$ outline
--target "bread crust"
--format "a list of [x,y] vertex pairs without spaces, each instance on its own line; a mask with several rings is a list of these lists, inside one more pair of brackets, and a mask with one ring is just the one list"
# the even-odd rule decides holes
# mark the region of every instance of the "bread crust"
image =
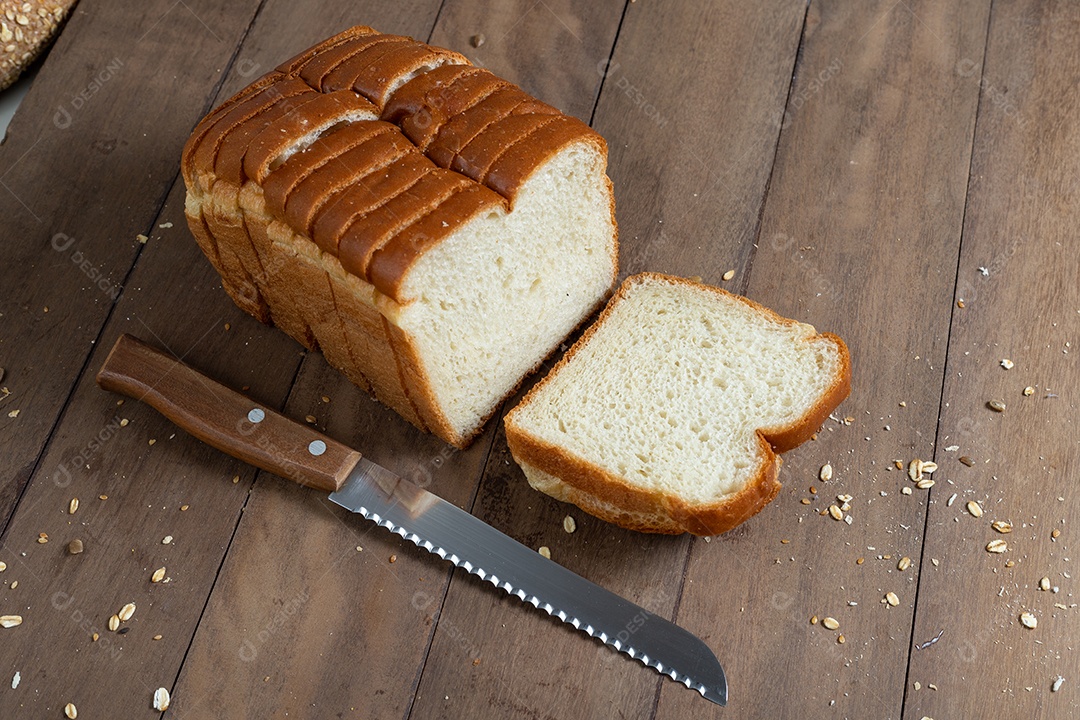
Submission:
[[779,454],[795,447],[810,438],[834,409],[850,394],[851,380],[850,356],[845,343],[836,335],[829,333],[814,334],[810,341],[826,338],[839,349],[840,363],[833,380],[812,407],[800,417],[784,425],[756,429],[758,466],[752,478],[737,492],[708,504],[692,504],[670,493],[648,491],[564,449],[530,434],[514,423],[515,415],[531,403],[543,387],[586,345],[634,284],[646,280],[686,285],[735,299],[777,323],[788,326],[801,324],[747,298],[685,278],[647,272],[627,277],[601,314],[541,382],[537,383],[504,419],[507,443],[516,462],[555,478],[556,497],[570,502],[606,521],[627,529],[664,534],[690,533],[705,536],[721,534],[737,526],[762,510],[779,492],[778,472],[782,462]]

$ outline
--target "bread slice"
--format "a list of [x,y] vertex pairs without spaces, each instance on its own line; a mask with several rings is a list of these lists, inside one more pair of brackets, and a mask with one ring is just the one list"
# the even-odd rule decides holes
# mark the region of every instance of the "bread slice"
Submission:
[[621,527],[655,533],[713,535],[729,530],[761,510],[778,492],[779,454],[806,441],[850,391],[850,359],[845,343],[834,334],[818,334],[812,326],[785,318],[741,296],[681,278],[647,273],[628,277],[599,318],[545,378],[504,419],[510,450],[533,487]]
[[537,100],[454,52],[356,26],[289,60],[210,113],[192,132],[182,159],[188,225],[236,304],[263,322],[273,323],[311,350],[321,349],[328,362],[418,427],[464,448],[502,401],[608,294],[617,273],[617,236],[604,139],[583,123]]

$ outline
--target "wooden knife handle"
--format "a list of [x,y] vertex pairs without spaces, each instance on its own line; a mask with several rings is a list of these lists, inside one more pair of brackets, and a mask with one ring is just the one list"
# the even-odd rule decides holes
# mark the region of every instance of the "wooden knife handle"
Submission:
[[125,333],[119,337],[96,377],[97,383],[104,389],[121,393],[151,405],[181,428],[210,445],[238,459],[301,484],[332,492],[338,490],[360,458],[359,453],[212,380],[178,360]]

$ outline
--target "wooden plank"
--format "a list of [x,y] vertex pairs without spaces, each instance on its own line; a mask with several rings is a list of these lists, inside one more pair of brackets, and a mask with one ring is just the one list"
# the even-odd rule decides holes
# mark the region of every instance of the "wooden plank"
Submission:
[[[607,73],[595,124],[608,140],[611,153],[609,167],[616,187],[623,273],[649,268],[706,275],[716,282],[741,253],[748,257],[778,130],[768,119],[782,111],[805,7],[797,3],[721,4],[706,9],[637,3],[629,6],[612,61],[595,63]],[[660,679],[650,670],[567,627],[460,574],[453,580],[424,672],[412,718],[520,716],[575,718],[651,716]],[[510,456],[499,432],[473,512],[532,548],[547,545],[556,561],[662,616],[671,617],[677,605],[688,545],[686,538],[653,536],[621,531],[530,489]],[[567,513],[576,518],[577,530],[569,536],[562,527]],[[694,68],[735,68],[730,73],[696,72]],[[682,137],[709,138],[691,144]],[[689,200],[696,191],[702,202]]]
[[472,62],[516,83],[526,91],[567,113],[589,122],[600,91],[604,67],[609,57],[625,1],[614,0],[592,3],[575,3],[570,0],[553,0],[549,2],[502,2],[495,11],[487,5],[451,0],[445,3],[431,38],[433,44],[452,48],[466,55]]
[[[366,521],[352,517],[320,495],[260,473],[173,692],[177,716],[208,714],[220,708],[244,708],[247,713],[266,715],[320,715],[342,712],[363,717],[403,717],[408,711],[434,626],[430,616],[438,613],[450,575],[450,566]],[[468,508],[492,437],[490,431],[464,452],[457,452],[435,437],[421,433],[348,382],[315,354],[306,359],[285,410],[292,417],[314,416],[319,427],[383,465],[429,487],[444,498]],[[349,25],[362,22],[382,30],[427,38],[435,21],[438,2],[388,3],[367,10],[362,18],[337,16],[341,11],[328,6],[324,12],[283,2],[270,2],[263,8],[239,55],[267,66]],[[243,79],[232,77],[225,88],[240,88]]]
[[[241,314],[224,295],[217,276],[186,233],[182,192],[176,187],[160,222],[174,224],[153,234],[81,379],[5,536],[0,557],[7,565],[0,591],[0,612],[22,614],[23,625],[5,632],[0,672],[7,682],[18,671],[20,687],[0,693],[0,717],[61,717],[65,703],[74,702],[82,717],[136,717],[147,712],[156,687],[171,688],[253,482],[254,470],[192,439],[147,406],[100,390],[92,378],[119,333],[133,333],[168,349],[234,388],[245,387],[257,401],[279,408],[301,358],[293,341]],[[129,601],[138,606],[124,636],[108,631],[108,618]],[[170,581],[153,585],[150,574],[164,566]],[[79,538],[84,552],[70,556],[66,545]],[[68,515],[69,501],[79,498],[76,514]],[[42,532],[48,535],[47,545],[36,542]]]
[[[148,232],[177,173],[176,160],[188,131],[206,109],[219,75],[254,15],[256,2],[220,4],[197,2],[180,6],[170,0],[155,0],[133,8],[122,2],[90,0],[75,11],[15,117],[0,152],[0,217],[4,217],[5,261],[0,267],[0,365],[7,371],[3,384],[11,390],[0,425],[0,531],[8,520],[140,247],[135,236]],[[18,409],[18,418],[7,418],[7,412]]]
[[[1075,4],[1026,2],[994,3],[985,60],[978,52],[960,57],[954,71],[962,83],[982,89],[957,286],[953,315],[936,459],[949,482],[932,490],[908,679],[904,717],[981,717],[1065,718],[1080,715],[1080,661],[1074,652],[1077,644],[1074,554],[1076,509],[1080,500],[1074,475],[1080,458],[1075,425],[1076,333],[1080,294],[1076,281],[1080,266],[1073,239],[1080,216],[1076,198],[1080,161],[1080,132],[1076,124],[1075,80],[1080,69],[1080,9]],[[1007,540],[1008,551],[997,556],[983,550],[990,540]],[[1037,617],[1037,628],[1025,629],[1018,619],[1023,611]],[[968,500],[980,503],[985,513],[978,520],[965,510]],[[992,521],[1012,522],[1011,534],[993,532]],[[995,413],[985,404],[992,399],[1005,402],[1005,413]],[[914,648],[940,633],[940,642],[922,651]],[[1050,592],[1038,589],[1042,577],[1049,577]],[[1058,692],[1051,691],[1058,676],[1065,678]],[[1006,357],[1016,365],[1009,371],[1000,364]],[[962,455],[975,461],[971,468],[958,461]]]
[[[786,315],[838,334],[847,341],[853,358],[853,393],[836,414],[854,418],[850,426],[829,421],[816,440],[788,454],[780,476],[785,489],[761,514],[729,535],[693,545],[677,621],[715,645],[729,672],[730,705],[722,711],[668,685],[662,688],[656,717],[858,717],[895,718],[900,715],[926,501],[925,489],[902,494],[913,483],[890,462],[932,455],[948,327],[947,313],[960,236],[978,87],[952,71],[958,59],[982,55],[989,3],[896,3],[886,0],[874,3],[814,2],[810,8],[751,273],[744,286],[748,295]],[[820,515],[840,494],[852,494],[851,525]],[[809,622],[814,615],[839,620],[839,634]],[[819,482],[819,467],[831,462],[833,479]],[[899,596],[897,608],[880,602],[888,591]],[[915,562],[906,572],[896,566],[905,555]]]

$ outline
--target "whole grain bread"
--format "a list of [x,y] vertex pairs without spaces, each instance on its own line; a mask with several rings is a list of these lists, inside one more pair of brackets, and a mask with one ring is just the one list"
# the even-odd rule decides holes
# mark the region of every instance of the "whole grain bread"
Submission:
[[409,421],[459,447],[466,445],[501,402],[608,294],[617,272],[617,237],[604,140],[583,123],[539,101],[454,52],[356,26],[290,59],[211,112],[195,129],[183,152],[188,225],[236,304],[259,320],[276,325],[309,349],[321,349],[328,362]]
[[649,273],[628,277],[599,318],[553,369],[505,418],[506,438],[512,453],[533,487],[621,527],[655,533],[713,535],[725,532],[757,513],[778,493],[779,454],[806,441],[850,391],[850,358],[844,342],[834,334],[818,334],[812,326],[784,318],[745,298],[685,279]]

